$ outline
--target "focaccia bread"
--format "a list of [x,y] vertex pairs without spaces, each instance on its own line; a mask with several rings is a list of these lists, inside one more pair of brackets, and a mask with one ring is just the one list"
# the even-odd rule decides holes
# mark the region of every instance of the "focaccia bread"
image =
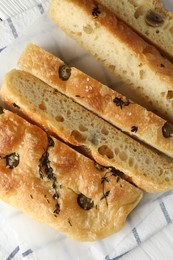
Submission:
[[152,109],[157,111],[157,114],[169,121],[173,122],[173,115],[172,111],[173,99],[173,64],[162,56],[162,54],[154,47],[146,42],[135,32],[123,22],[118,19],[115,14],[104,7],[94,0],[52,0],[50,7],[50,16],[56,24],[66,32],[70,36],[74,39],[91,54],[118,76],[128,85],[128,89],[134,92],[137,92],[139,97],[148,103]]
[[113,0],[98,0],[98,2],[106,6],[112,11],[114,11],[117,16],[129,25],[149,41],[154,44],[158,47],[166,54],[173,59],[173,13],[165,9],[161,0],[117,0],[119,1]]
[[73,67],[69,67],[63,63],[64,62],[50,53],[33,44],[29,44],[21,56],[18,62],[19,67],[39,78],[52,87],[58,90],[90,110],[111,123],[123,131],[138,138],[148,144],[171,157],[173,157],[173,127],[168,124],[165,120],[159,117],[150,111],[132,102],[120,94]]
[[4,201],[28,214],[38,221],[49,225],[70,237],[82,241],[92,241],[103,238],[119,230],[124,224],[127,216],[130,212],[138,203],[142,197],[142,191],[119,177],[117,171],[111,168],[107,169],[90,160],[56,139],[47,135],[42,129],[29,123],[12,112],[5,111],[0,116],[0,198]]
[[88,151],[90,156],[101,165],[118,169],[129,177],[131,181],[144,190],[151,192],[159,192],[168,190],[173,187],[173,163],[125,134],[104,120],[67,97],[32,75],[26,72],[14,70],[7,74],[2,85],[0,92],[1,99],[7,104],[14,108],[24,116],[35,122],[42,127],[49,133],[53,134],[76,147],[83,148]]

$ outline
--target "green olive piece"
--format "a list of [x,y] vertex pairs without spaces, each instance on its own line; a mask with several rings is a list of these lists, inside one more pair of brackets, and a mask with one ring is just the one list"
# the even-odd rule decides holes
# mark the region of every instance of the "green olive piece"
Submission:
[[164,22],[164,17],[160,14],[152,10],[149,10],[147,14],[146,15],[145,20],[147,24],[153,27],[157,27],[161,26]]
[[167,122],[163,125],[162,129],[162,133],[165,138],[168,138],[173,136],[173,125],[172,125]]
[[71,74],[71,68],[67,65],[63,64],[65,65],[60,66],[59,69],[59,77],[64,81],[66,81],[70,78]]
[[11,169],[12,169],[18,166],[19,162],[19,154],[15,152],[13,153],[12,153],[8,155],[4,158],[6,158],[6,166]]
[[94,203],[92,199],[86,197],[86,196],[81,193],[81,194],[78,195],[77,200],[78,203],[81,208],[85,210],[90,210],[94,205]]

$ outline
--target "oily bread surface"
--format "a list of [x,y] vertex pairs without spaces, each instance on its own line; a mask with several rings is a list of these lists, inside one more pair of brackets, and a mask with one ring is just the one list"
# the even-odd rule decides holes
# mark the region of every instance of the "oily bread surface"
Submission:
[[[146,42],[130,28],[124,23],[119,20],[114,13],[92,0],[87,1],[69,0],[52,0],[50,7],[50,16],[56,24],[75,40],[104,65],[110,69],[117,76],[127,83],[129,90],[136,92],[144,100],[162,117],[173,122],[172,109],[173,77],[173,66],[171,62],[164,58],[158,50]],[[63,13],[59,11],[63,9]]]
[[18,66],[22,69],[41,79],[49,85],[70,97],[80,104],[98,115],[111,123],[123,131],[140,139],[155,148],[173,158],[173,137],[165,138],[162,132],[164,126],[166,122],[165,120],[159,117],[150,111],[133,102],[125,97],[82,72],[74,67],[70,68],[71,71],[68,80],[62,80],[59,72],[64,63],[58,58],[41,48],[33,44],[29,44],[21,56],[18,62]]
[[139,187],[150,192],[159,192],[168,190],[173,187],[173,163],[169,160],[160,155],[123,133],[107,122],[95,115],[56,90],[46,84],[27,72],[12,70],[5,78],[0,93],[1,99],[7,104],[14,108],[24,116],[38,124],[50,133],[79,148],[88,152],[89,156],[93,158],[100,164],[109,167],[111,166],[126,174],[130,179],[134,183]]
[[[1,138],[0,149],[0,198],[11,205],[23,211],[31,216],[36,220],[49,225],[64,233],[71,238],[83,241],[91,241],[103,238],[117,231],[124,225],[126,218],[129,213],[138,203],[142,197],[142,191],[120,178],[110,169],[100,168],[91,160],[78,153],[63,143],[48,135],[38,127],[29,123],[12,112],[6,111],[0,115],[0,134]],[[78,194],[82,194],[92,200],[93,205],[90,209],[86,210],[81,207],[78,202]],[[18,164],[12,167],[15,164],[9,164],[9,157],[14,153],[18,155]],[[107,196],[103,197],[105,193]]]

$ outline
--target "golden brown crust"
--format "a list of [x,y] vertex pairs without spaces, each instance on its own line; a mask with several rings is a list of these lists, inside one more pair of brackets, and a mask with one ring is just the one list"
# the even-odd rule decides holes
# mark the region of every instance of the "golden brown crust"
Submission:
[[[107,236],[119,230],[124,224],[127,216],[131,210],[135,207],[142,197],[142,192],[130,184],[120,178],[110,169],[105,169],[99,170],[93,161],[76,152],[61,142],[53,138],[47,136],[47,134],[38,127],[30,124],[15,114],[7,111],[0,115],[0,127],[1,139],[4,143],[0,147],[0,198],[15,207],[27,213],[37,220],[50,225],[74,239],[81,240],[96,240]],[[81,193],[92,200],[93,206],[88,210],[83,210],[77,201],[78,195]],[[13,153],[18,153],[19,162],[17,165],[9,164],[7,157]],[[14,140],[9,145],[9,139]],[[107,196],[103,196],[107,191]]]
[[[134,0],[128,1],[121,0],[116,2],[113,0],[98,0],[99,3],[102,4],[108,8],[113,12],[122,20],[127,24],[134,30],[138,32],[138,33],[152,44],[155,45],[163,52],[172,60],[173,58],[172,40],[173,24],[173,13],[165,9],[161,0],[152,0],[138,1]],[[146,17],[149,13],[156,14],[161,20],[160,24],[155,25],[155,19],[151,17],[151,22],[148,23],[146,20]]]
[[[84,73],[73,67],[71,69],[71,77],[66,81],[61,80],[58,72],[63,63],[60,59],[33,44],[29,44],[20,58],[18,63],[19,67],[32,74],[44,81],[49,85],[60,91],[75,100],[75,101],[89,109],[119,128],[124,131],[135,136],[141,140],[170,156],[173,157],[173,137],[165,138],[162,133],[162,128],[166,121],[137,104],[133,103],[120,94],[97,81]],[[116,98],[130,105],[116,104]]]
[[[91,0],[72,0],[71,2],[75,5],[81,7],[90,17],[93,21],[92,11],[95,6],[99,6],[102,15],[98,15],[96,22],[102,25],[109,31],[122,41],[125,44],[137,55],[139,55],[141,62],[144,62],[159,73],[161,77],[165,77],[168,82],[173,84],[172,74],[173,72],[173,67],[171,62],[164,58],[158,50],[153,46],[144,41],[141,37],[124,23],[117,18],[116,14],[110,11],[102,5],[98,5],[97,1]],[[164,65],[166,69],[160,66],[160,63]]]
[[173,187],[173,164],[168,159],[161,156],[144,145],[136,141],[93,113],[87,110],[75,102],[32,75],[24,71],[14,70],[6,74],[0,93],[1,99],[11,107],[15,101],[17,105],[16,111],[20,112],[25,117],[29,118],[49,133],[53,134],[59,138],[61,138],[66,142],[76,147],[87,149],[91,157],[100,164],[109,167],[114,167],[124,173],[139,187],[149,192],[159,192],[168,190]]
[[[126,82],[129,89],[137,92],[138,96],[147,103],[150,108],[151,108],[167,120],[173,121],[172,110],[172,99],[168,93],[172,92],[173,79],[172,75],[173,71],[173,67],[172,63],[165,59],[157,49],[143,40],[140,36],[124,23],[117,18],[114,13],[109,11],[104,7],[93,0],[85,1],[72,0],[68,1],[52,0],[50,7],[50,16],[65,32],[73,38],[95,57],[125,82]],[[93,9],[99,7],[99,12],[97,15],[93,15]],[[59,9],[64,9],[64,12],[59,12]],[[79,24],[79,20],[82,15],[83,18]]]

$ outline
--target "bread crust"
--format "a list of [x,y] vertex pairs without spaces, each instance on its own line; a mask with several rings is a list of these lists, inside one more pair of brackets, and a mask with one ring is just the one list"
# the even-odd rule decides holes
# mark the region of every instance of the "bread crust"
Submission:
[[[127,84],[129,90],[136,91],[140,97],[162,117],[173,122],[172,109],[172,98],[170,94],[173,92],[173,76],[173,66],[171,62],[164,58],[160,52],[153,46],[146,42],[129,27],[117,18],[115,14],[93,0],[85,1],[72,0],[68,1],[52,0],[50,8],[50,17],[69,35],[74,39],[102,63],[111,70]],[[94,8],[99,8],[100,12],[97,16],[93,15]],[[79,20],[82,15],[83,18],[79,24]],[[62,8],[65,12],[59,12]]]
[[[38,127],[29,123],[12,112],[5,111],[0,117],[0,198],[11,205],[28,214],[36,220],[49,225],[70,237],[82,241],[92,241],[101,239],[119,230],[124,224],[127,216],[130,212],[138,203],[142,197],[142,191],[119,177],[116,174],[112,169],[101,168],[101,170],[96,166],[95,162],[85,157],[58,140],[49,136],[42,130]],[[84,210],[79,204],[77,200],[79,194],[83,194],[88,198],[92,199],[94,205],[88,210]],[[16,152],[19,156],[19,162],[17,166],[11,169],[7,163],[7,156]],[[103,193],[109,191],[108,197],[102,199]],[[53,173],[50,176],[50,167]],[[42,158],[47,153],[47,158]],[[45,164],[46,159],[47,167],[47,171]]]
[[[22,69],[32,74],[45,82],[52,87],[72,98],[77,102],[114,125],[123,131],[138,138],[153,147],[173,158],[173,137],[166,138],[163,136],[162,129],[166,121],[158,116],[137,104],[136,104],[129,100],[124,96],[97,81],[74,67],[71,67],[71,75],[67,81],[62,80],[58,72],[60,68],[64,63],[58,58],[33,44],[29,44],[21,56],[18,62],[18,66]],[[122,100],[122,104],[117,102]]]
[[[173,60],[173,47],[172,49],[173,43],[172,39],[173,27],[173,13],[166,10],[160,0],[151,0],[139,1],[133,0],[129,1],[125,0],[116,1],[112,0],[98,0],[98,2],[104,5],[112,11],[121,19],[130,26],[138,33],[143,37],[156,46],[169,57]],[[151,11],[160,16],[162,22],[159,24],[155,23],[151,24],[146,22],[146,17]]]
[[123,133],[107,122],[93,113],[87,110],[75,102],[32,75],[26,72],[14,70],[7,74],[3,83],[0,93],[1,98],[5,103],[14,108],[25,117],[33,121],[51,134],[52,134],[62,139],[66,142],[80,149],[89,151],[89,155],[100,164],[109,167],[114,167],[127,175],[131,181],[141,188],[149,192],[159,192],[168,190],[173,187],[173,163],[169,160],[160,155]]

